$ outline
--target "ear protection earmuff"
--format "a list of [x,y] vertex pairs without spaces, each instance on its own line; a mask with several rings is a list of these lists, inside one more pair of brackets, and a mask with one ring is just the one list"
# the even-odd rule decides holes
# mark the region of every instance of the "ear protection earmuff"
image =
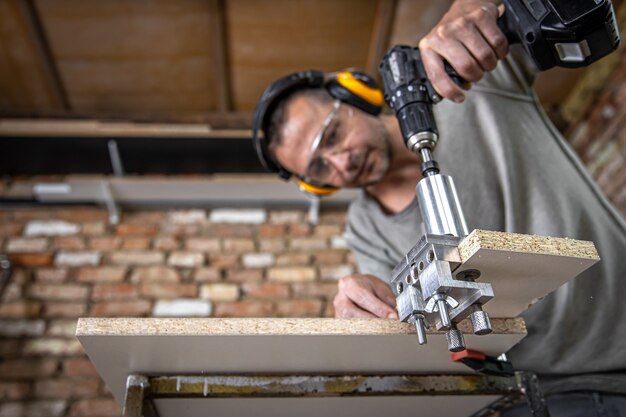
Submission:
[[282,178],[287,180],[294,176],[297,183],[303,191],[319,196],[332,194],[338,188],[324,184],[317,184],[293,174],[283,167],[271,157],[265,133],[268,126],[270,116],[280,100],[299,89],[308,88],[325,88],[331,96],[366,112],[372,115],[377,115],[381,112],[384,102],[383,94],[372,77],[360,71],[349,70],[328,74],[314,70],[310,70],[291,74],[276,81],[267,88],[259,100],[254,116],[252,130],[252,138],[254,147],[261,162],[266,169],[277,174]]

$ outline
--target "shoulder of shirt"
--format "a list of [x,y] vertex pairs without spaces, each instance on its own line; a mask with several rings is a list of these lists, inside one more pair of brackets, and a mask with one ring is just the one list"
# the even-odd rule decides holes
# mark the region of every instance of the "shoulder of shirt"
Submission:
[[538,71],[530,58],[521,45],[512,45],[508,55],[498,63],[497,68],[486,74],[483,79],[473,85],[470,94],[476,93],[481,94],[491,94],[504,96],[514,99],[519,99],[525,101],[534,101],[535,97],[533,86],[534,79]]

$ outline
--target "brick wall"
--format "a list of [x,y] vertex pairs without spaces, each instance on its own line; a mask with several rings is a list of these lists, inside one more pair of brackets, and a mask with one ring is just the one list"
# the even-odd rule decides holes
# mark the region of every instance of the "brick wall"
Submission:
[[626,105],[626,48],[621,49],[621,62],[602,89],[590,103],[588,108],[581,120],[572,127],[568,136],[571,144],[603,191],[622,214],[626,216]]
[[341,237],[345,216],[343,211],[322,212],[319,226],[307,225],[305,210],[202,210],[125,212],[119,225],[108,226],[106,211],[92,208],[60,209],[37,209],[0,210],[0,252],[9,254],[15,265],[14,274],[0,304],[0,416],[100,416],[119,415],[120,411],[74,337],[77,316],[133,316],[253,317],[258,316],[301,317],[333,316],[332,299],[336,290],[336,280],[354,270],[354,262]]

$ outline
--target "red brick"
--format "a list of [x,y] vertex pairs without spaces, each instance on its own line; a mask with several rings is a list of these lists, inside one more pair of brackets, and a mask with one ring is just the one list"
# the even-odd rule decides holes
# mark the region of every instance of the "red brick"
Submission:
[[307,253],[288,253],[277,256],[276,261],[276,266],[302,266],[309,265],[311,260],[311,255]]
[[204,254],[200,253],[190,252],[177,251],[170,254],[167,260],[167,264],[174,267],[186,268],[190,268],[202,266],[205,260]]
[[90,315],[104,317],[110,316],[113,317],[136,317],[145,316],[149,314],[151,310],[151,303],[146,300],[135,300],[133,301],[112,301],[98,302],[93,304],[90,309]]
[[164,234],[183,237],[184,236],[192,236],[199,235],[201,231],[201,224],[170,224],[168,223],[161,226],[161,232]]
[[200,297],[212,301],[235,301],[239,298],[240,292],[239,286],[235,284],[225,283],[214,283],[210,284],[206,284],[201,286],[200,291]]
[[215,268],[230,268],[234,267],[239,266],[239,255],[223,254],[221,255],[211,255],[208,260],[207,264]]
[[67,402],[64,400],[44,400],[34,401],[15,402],[6,402],[0,405],[0,414],[4,417],[21,417],[25,416],[32,417],[61,417],[63,414],[67,406]]
[[226,280],[232,282],[252,282],[261,281],[263,278],[263,269],[246,269],[238,270],[226,270]]
[[10,283],[4,288],[4,292],[1,297],[1,302],[9,302],[13,301],[22,300],[23,298],[22,284]]
[[23,226],[22,224],[5,222],[0,222],[0,235],[3,236],[19,236],[22,232]]
[[118,249],[121,245],[123,239],[119,237],[105,236],[103,237],[99,237],[91,238],[89,242],[89,248],[95,250],[110,251]]
[[21,341],[15,338],[0,338],[0,355],[3,359],[7,359],[7,358],[16,356],[21,353]]
[[146,210],[144,211],[124,211],[122,218],[122,220],[125,224],[152,223],[160,223],[166,219],[166,215],[163,211],[153,210]]
[[104,399],[102,398],[98,398],[94,399],[85,399],[77,401],[71,406],[69,413],[69,417],[119,417],[122,411],[116,402],[111,398]]
[[75,336],[77,324],[77,319],[62,319],[60,320],[52,320],[49,324],[45,335],[53,336],[66,337],[74,338]]
[[154,239],[153,245],[155,249],[163,251],[168,251],[177,250],[180,246],[180,242],[177,238],[170,236],[161,236]]
[[268,270],[268,280],[272,281],[283,282],[296,282],[311,281],[315,280],[316,276],[316,272],[314,268],[310,267],[280,267],[278,268],[272,268]]
[[36,378],[46,376],[50,376],[56,372],[59,363],[55,360],[50,358],[29,358],[27,359],[18,359],[2,361],[0,363],[0,376],[4,379],[13,379]]
[[10,255],[10,259],[16,266],[33,267],[41,267],[52,266],[53,264],[54,257],[53,253],[16,253]]
[[284,251],[286,247],[285,239],[277,238],[266,238],[259,240],[259,250],[263,252],[269,252],[274,253]]
[[77,282],[88,283],[119,282],[124,280],[128,270],[128,267],[118,266],[103,266],[101,267],[81,267],[78,272],[77,278]]
[[82,237],[72,236],[64,236],[62,237],[55,237],[53,241],[53,245],[55,249],[60,250],[82,250],[86,248],[85,242]]
[[269,222],[273,224],[287,224],[300,223],[304,221],[305,212],[298,210],[281,210],[277,211],[271,211],[269,214]]
[[63,367],[63,374],[73,377],[86,377],[97,376],[99,375],[95,367],[90,360],[85,357],[78,357],[76,358],[71,358],[63,360],[62,369]]
[[300,223],[302,224],[293,224],[289,226],[289,232],[291,236],[296,237],[300,237],[309,236],[311,232],[311,226],[308,224]]
[[339,225],[320,224],[314,227],[313,235],[319,237],[326,237],[337,236],[342,235],[343,231],[343,227]]
[[121,248],[124,249],[135,250],[139,250],[148,249],[151,243],[151,239],[143,237],[131,237],[129,238],[125,238],[122,244]]
[[242,284],[242,290],[245,297],[263,299],[282,299],[289,298],[289,287],[287,284],[269,283],[261,283],[247,282]]
[[254,240],[251,239],[233,238],[231,239],[225,239],[223,243],[224,243],[224,251],[231,253],[237,253],[254,251],[255,247]]
[[13,272],[11,278],[11,282],[15,284],[26,284],[31,282],[30,278],[31,274],[31,270],[23,268],[17,267],[12,270],[14,271]]
[[171,223],[180,224],[186,224],[201,223],[205,222],[207,218],[205,210],[192,209],[190,210],[179,210],[171,211],[167,213],[167,221]]
[[60,283],[66,281],[68,277],[68,268],[45,268],[43,269],[39,269],[35,271],[35,280],[46,283]]
[[267,238],[284,237],[287,233],[287,227],[284,225],[279,225],[266,224],[259,226],[258,236],[262,238]]
[[59,317],[80,317],[86,315],[86,304],[82,303],[68,302],[59,303],[49,302],[45,304],[44,316],[50,318]]
[[93,222],[86,222],[82,223],[81,228],[81,234],[87,236],[92,236],[101,235],[106,232],[106,226],[104,222],[98,221]]
[[10,253],[23,253],[44,252],[49,249],[49,239],[40,237],[32,238],[16,237],[8,240],[6,244],[6,251]]
[[323,317],[332,318],[336,317],[335,316],[335,313],[334,306],[332,301],[329,301],[325,303],[323,314]]
[[107,210],[102,209],[84,208],[74,208],[70,209],[62,210],[57,211],[54,217],[60,219],[71,221],[81,221],[79,222],[96,221],[100,220],[104,221],[108,220],[109,215]]
[[293,293],[295,297],[301,297],[305,298],[314,297],[322,297],[331,300],[335,297],[338,287],[336,283],[319,283],[296,283],[292,284]]
[[326,238],[293,238],[290,242],[290,249],[294,250],[311,251],[316,251],[326,249],[328,248],[328,243]]
[[29,220],[48,219],[53,219],[56,215],[56,210],[46,209],[22,208],[13,211],[13,220],[23,220],[27,221]]
[[190,251],[201,252],[215,253],[221,251],[221,246],[220,239],[214,238],[203,238],[199,237],[197,238],[192,238],[188,239],[185,243],[185,248]]
[[150,282],[180,282],[180,275],[175,269],[163,266],[152,266],[150,267],[138,267],[133,270],[131,277],[131,282],[135,283]]
[[344,261],[346,254],[346,250],[322,250],[324,251],[319,251],[313,254],[314,258],[315,265],[333,265],[340,264]]
[[80,397],[96,397],[98,394],[100,378],[82,378],[78,379],[66,378],[60,378],[58,379],[47,379],[35,381],[35,395],[37,398],[50,399],[60,398],[65,399]]
[[165,258],[164,254],[158,251],[121,251],[117,252],[114,252],[109,255],[110,262],[114,264],[135,265],[140,265],[161,264],[164,262]]
[[239,301],[241,302],[217,303],[215,305],[215,317],[266,317],[272,315],[272,302],[256,301]]
[[141,294],[148,297],[163,299],[186,297],[196,297],[198,292],[198,287],[194,284],[166,283],[143,283],[140,288]]
[[83,353],[82,347],[79,341],[75,338],[70,339],[62,338],[45,337],[43,338],[39,338],[26,340],[24,344],[24,353],[27,355],[33,354],[37,355],[56,356],[72,356]]
[[338,224],[344,226],[346,219],[346,212],[343,210],[340,211],[336,210],[331,211],[321,211],[320,216],[320,224]]
[[74,284],[33,284],[28,289],[28,293],[32,298],[47,300],[74,300],[85,299],[88,295],[89,290],[86,286]]
[[0,401],[13,400],[20,400],[25,398],[29,395],[30,391],[30,387],[28,383],[14,382],[0,382]]
[[138,289],[136,285],[125,283],[109,283],[105,284],[97,284],[92,287],[91,300],[103,300],[126,299],[132,299],[138,296]]
[[294,300],[284,301],[277,304],[276,316],[281,317],[319,317],[322,313],[322,301],[315,299],[302,299],[298,300]]
[[337,265],[335,266],[324,266],[320,267],[320,278],[326,280],[339,280],[345,276],[350,275],[354,272],[354,268],[349,265]]
[[254,226],[250,225],[236,224],[209,224],[205,229],[204,234],[209,237],[230,238],[237,238],[252,237],[254,234]]
[[40,313],[42,308],[41,303],[30,301],[20,301],[18,302],[4,303],[0,303],[0,317],[5,318],[29,318],[38,317]]
[[158,230],[158,226],[151,224],[121,224],[117,225],[115,229],[115,233],[119,236],[153,236],[157,234]]
[[193,281],[198,282],[215,282],[221,280],[221,275],[220,271],[216,268],[198,268],[194,270],[193,277]]

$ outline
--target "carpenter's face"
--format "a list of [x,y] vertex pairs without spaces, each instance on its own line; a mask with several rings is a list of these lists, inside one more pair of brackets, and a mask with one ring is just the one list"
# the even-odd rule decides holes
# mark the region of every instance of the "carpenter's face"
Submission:
[[293,99],[286,108],[285,121],[281,130],[282,141],[274,150],[276,157],[281,164],[290,171],[314,182],[341,187],[363,187],[379,182],[389,168],[390,152],[389,134],[379,119],[349,105],[338,101],[321,104],[306,96],[301,96]]

